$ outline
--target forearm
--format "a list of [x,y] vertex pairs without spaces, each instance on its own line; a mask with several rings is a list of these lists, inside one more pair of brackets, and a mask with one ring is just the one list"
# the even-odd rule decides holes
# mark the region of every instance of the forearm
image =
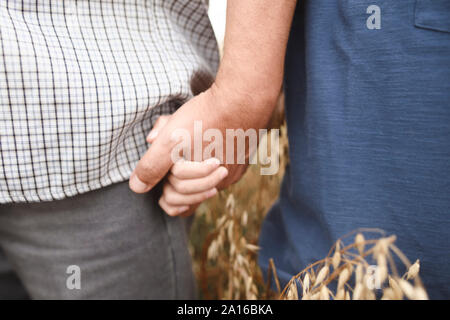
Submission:
[[228,0],[226,32],[224,46],[224,55],[220,66],[215,85],[219,90],[224,91],[238,99],[245,98],[253,101],[255,108],[268,108],[269,104],[273,107],[281,89],[284,69],[284,60],[288,37],[296,2],[296,0]]

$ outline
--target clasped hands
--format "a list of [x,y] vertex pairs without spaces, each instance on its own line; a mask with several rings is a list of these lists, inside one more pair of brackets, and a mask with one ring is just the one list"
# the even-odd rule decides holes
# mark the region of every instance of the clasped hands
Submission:
[[[160,116],[145,140],[151,144],[145,155],[141,158],[131,176],[129,183],[131,190],[137,193],[145,193],[151,190],[161,181],[163,182],[163,191],[158,203],[169,216],[188,216],[192,214],[200,203],[216,195],[219,190],[225,188],[240,179],[247,167],[248,161],[243,164],[227,164],[214,157],[208,158],[179,160],[174,162],[172,152],[178,142],[173,137],[173,132],[181,128],[194,135],[194,122],[201,121],[204,130],[209,129],[218,130],[223,133],[229,128],[241,128],[245,130],[252,128],[258,129],[265,127],[273,109],[274,101],[256,100],[249,95],[221,90],[214,83],[211,88],[187,102],[171,116]],[[226,154],[225,145],[223,154]]]

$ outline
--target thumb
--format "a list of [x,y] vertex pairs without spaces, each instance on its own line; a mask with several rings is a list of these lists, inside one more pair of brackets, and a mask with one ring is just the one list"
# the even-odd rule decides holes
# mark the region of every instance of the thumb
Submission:
[[154,141],[144,156],[140,160],[130,178],[129,185],[131,190],[137,193],[145,193],[149,191],[165,176],[172,166],[173,164],[171,156],[173,141],[167,138],[167,134],[161,133]]

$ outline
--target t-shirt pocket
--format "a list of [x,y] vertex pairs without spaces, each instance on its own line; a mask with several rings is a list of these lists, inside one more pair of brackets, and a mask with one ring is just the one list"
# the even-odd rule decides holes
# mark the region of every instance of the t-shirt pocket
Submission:
[[421,28],[438,31],[445,32],[450,32],[450,0],[416,0],[415,13],[415,26]]

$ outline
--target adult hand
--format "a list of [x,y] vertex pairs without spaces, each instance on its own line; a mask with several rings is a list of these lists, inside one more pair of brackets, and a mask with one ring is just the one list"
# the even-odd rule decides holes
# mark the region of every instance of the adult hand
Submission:
[[[171,168],[164,182],[162,195],[159,200],[160,207],[170,216],[176,216],[180,215],[186,217],[193,213],[200,203],[216,195],[217,193],[217,187],[222,180],[228,175],[228,170],[220,165],[221,161],[215,158],[211,158],[202,162],[186,161],[177,161]],[[165,126],[171,117],[167,115],[162,115],[156,122],[154,126],[148,135],[146,140],[152,145],[159,133]]]
[[[238,129],[261,128],[265,126],[273,108],[272,103],[265,102],[267,112],[253,113],[258,103],[254,100],[245,95],[226,94],[213,85],[209,90],[195,97],[181,107],[170,117],[166,116],[158,120],[154,128],[146,139],[152,143],[146,154],[142,157],[130,178],[130,188],[137,193],[145,193],[152,189],[169,171],[174,164],[172,157],[172,151],[179,141],[172,138],[172,134],[181,128],[187,131],[193,139],[194,135],[194,121],[201,121],[203,130],[216,129],[220,131],[224,138],[226,129]],[[227,176],[217,188],[223,188],[237,181],[245,171],[248,164],[232,164],[223,163],[227,170]],[[195,156],[194,146],[196,142],[191,142],[192,150],[190,155]],[[204,161],[202,154],[200,159],[185,159],[187,160]],[[227,154],[226,145],[223,145],[223,155]]]

